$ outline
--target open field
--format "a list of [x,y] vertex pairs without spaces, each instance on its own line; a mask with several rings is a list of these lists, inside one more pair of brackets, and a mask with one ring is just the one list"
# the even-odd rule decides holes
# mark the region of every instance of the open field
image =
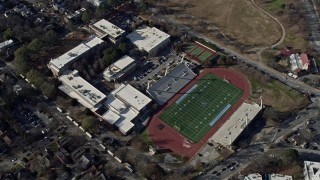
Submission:
[[190,140],[195,143],[199,141],[211,128],[232,106],[243,95],[243,91],[229,83],[218,77],[210,73],[209,73],[202,78],[183,95],[173,104],[166,109],[161,115],[160,113],[160,119],[164,120],[168,124]]
[[[276,110],[281,112],[292,111],[299,108],[305,107],[309,102],[308,98],[299,92],[275,80],[271,80],[268,82],[263,82],[250,75],[246,75],[246,76],[250,83],[251,87],[251,95],[250,99],[256,102],[258,102],[260,97],[262,96],[263,98],[263,103],[266,105],[271,106]],[[235,67],[235,69],[240,70],[238,71],[243,71],[242,69]]]
[[[271,1],[267,0],[256,0],[256,3],[265,10],[274,16],[278,18],[285,28],[287,33],[284,41],[283,45],[290,46],[295,48],[300,49],[303,51],[308,47],[306,24],[306,21],[303,15],[305,14],[304,9],[305,8],[301,8],[301,1],[291,0],[275,0]],[[287,5],[283,9],[283,4]]]
[[[258,10],[252,5],[250,1],[246,0],[182,0],[169,0],[167,6],[177,11],[175,14],[190,14],[205,20],[208,22],[213,24],[219,28],[226,35],[236,39],[241,43],[247,45],[254,45],[269,46],[281,38],[281,30],[279,26],[276,22],[266,15]],[[194,20],[190,20],[190,25],[194,24]]]

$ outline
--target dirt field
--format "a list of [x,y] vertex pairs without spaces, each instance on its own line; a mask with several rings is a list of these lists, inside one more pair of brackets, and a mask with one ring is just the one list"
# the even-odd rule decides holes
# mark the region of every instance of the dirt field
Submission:
[[246,0],[169,0],[168,6],[172,9],[176,10],[175,14],[190,14],[215,25],[226,35],[236,39],[241,43],[247,45],[269,46],[278,40],[281,36],[281,31],[279,25],[270,18],[258,10],[252,5],[250,1]]
[[[274,1],[266,0],[256,0],[256,3],[261,7],[274,16],[278,18],[285,28],[287,33],[283,44],[285,46],[291,46],[295,48],[300,49],[304,51],[308,48],[307,33],[306,26],[307,28],[306,22],[303,15],[304,13],[303,8],[301,8],[301,6],[300,1],[292,0],[272,0]],[[284,9],[280,6],[284,4],[286,4],[285,5]]]

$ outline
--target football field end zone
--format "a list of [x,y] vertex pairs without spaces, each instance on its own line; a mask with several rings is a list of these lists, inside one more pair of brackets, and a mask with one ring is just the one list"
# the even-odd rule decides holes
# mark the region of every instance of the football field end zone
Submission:
[[216,123],[216,121],[220,119],[231,107],[233,105],[229,104],[212,120],[209,125],[212,126]]
[[[193,86],[196,82],[196,79],[192,81],[187,85],[175,96],[170,99],[165,106],[161,107],[153,116],[147,129],[151,139],[158,147],[171,150],[174,154],[179,154],[191,160],[201,148],[206,144],[208,140],[224,123],[249,96],[250,94],[250,85],[248,80],[239,72],[233,69],[229,68],[209,68],[204,70],[195,78],[198,79],[202,77],[209,72],[210,72],[222,78],[228,73],[228,78],[232,84],[243,90],[243,95],[239,99],[226,113],[210,130],[199,142],[193,144],[187,143],[185,138],[176,130],[160,119],[159,116],[162,112],[165,109],[176,101],[181,95],[181,93],[185,92]],[[157,127],[160,124],[164,124],[165,128],[161,130]]]

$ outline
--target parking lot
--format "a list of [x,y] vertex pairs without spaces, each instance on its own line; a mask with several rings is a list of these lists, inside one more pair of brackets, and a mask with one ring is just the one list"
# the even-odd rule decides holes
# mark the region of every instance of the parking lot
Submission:
[[[166,56],[156,57],[150,58],[141,65],[140,64],[141,68],[139,68],[134,72],[126,79],[124,80],[136,82],[137,83],[139,88],[144,90],[147,86],[149,80],[152,83],[152,82],[156,82],[158,80],[163,76],[164,76],[166,71],[169,72],[178,64],[181,63],[181,57],[171,54],[170,54]],[[193,69],[197,67],[197,66],[194,62],[190,62],[185,60],[183,61],[186,62],[190,69]]]

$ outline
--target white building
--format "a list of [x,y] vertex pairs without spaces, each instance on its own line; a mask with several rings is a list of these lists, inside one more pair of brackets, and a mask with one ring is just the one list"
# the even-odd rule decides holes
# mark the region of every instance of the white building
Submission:
[[135,70],[136,66],[136,64],[135,60],[130,57],[126,55],[125,55],[114,63],[107,67],[103,73],[103,78],[110,82],[119,80],[127,75],[131,73]]
[[103,103],[107,110],[101,115],[102,119],[115,126],[118,127],[121,132],[126,135],[135,125],[132,121],[151,103],[151,99],[134,88],[130,85],[121,84],[118,88],[111,92],[107,97],[107,100]]
[[64,54],[59,57],[55,59],[53,59],[49,62],[48,66],[51,70],[55,76],[57,76],[61,75],[64,71],[68,69],[71,64],[77,60],[88,54],[89,51],[96,50],[102,48],[105,44],[105,42],[99,38],[95,37],[86,42],[82,43]]
[[293,180],[292,176],[279,174],[270,174],[268,175],[269,179],[270,180]]
[[262,176],[258,173],[252,173],[254,174],[249,174],[244,177],[244,180],[262,180]]
[[[307,70],[309,65],[309,63],[304,61],[303,59],[302,61],[301,54],[300,56],[297,52],[297,54],[294,54],[290,55],[289,59],[291,66],[291,71],[293,72],[298,69],[303,70]],[[304,54],[303,54],[304,56],[306,55]]]
[[239,136],[242,132],[252,121],[260,111],[261,111],[262,107],[255,103],[251,104],[245,103],[243,103],[231,116],[218,130],[209,140],[220,144],[227,147],[231,145]]
[[319,162],[305,161],[304,162],[304,174],[305,180],[320,180],[320,164]]
[[64,84],[58,88],[67,94],[71,97],[75,99],[81,104],[89,109],[94,112],[95,110],[101,106],[101,101],[102,101],[107,97],[104,94],[94,87],[80,76],[77,70],[73,70],[75,71],[71,71],[64,73],[66,74],[59,76],[59,80]]
[[97,7],[101,5],[101,3],[105,1],[106,0],[88,0],[86,1]]
[[115,25],[104,19],[101,19],[101,20],[91,25],[90,24],[90,28],[94,31],[97,36],[101,38],[108,37],[108,38],[111,42],[116,43],[120,42],[125,31]]
[[159,51],[170,43],[170,35],[154,27],[150,28],[150,27],[144,25],[128,35],[127,34],[127,38],[141,50],[145,50],[150,56],[157,54]]
[[9,46],[13,45],[13,40],[9,39],[11,40],[7,40],[1,43],[0,44],[0,51],[1,51],[5,48],[9,47]]

